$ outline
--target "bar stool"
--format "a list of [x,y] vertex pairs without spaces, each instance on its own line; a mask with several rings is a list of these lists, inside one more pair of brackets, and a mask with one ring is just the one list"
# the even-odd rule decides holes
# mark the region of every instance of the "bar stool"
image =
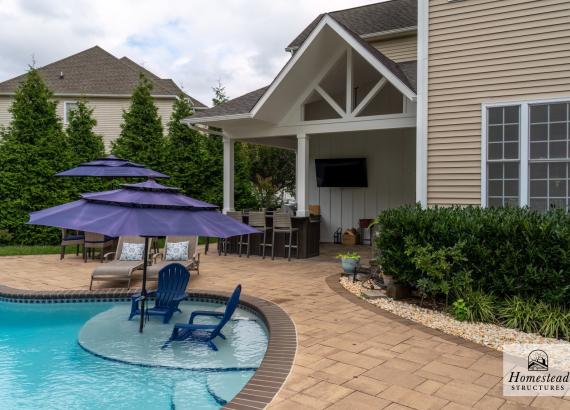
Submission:
[[[298,243],[299,239],[298,232],[298,228],[294,228],[292,225],[292,220],[290,215],[285,213],[275,213],[273,216],[273,223],[272,246],[272,260],[274,259],[275,245],[275,234],[282,234],[289,235],[288,239],[288,246],[286,243],[285,248],[288,248],[288,261],[292,260],[291,259],[291,249],[295,247],[297,259],[299,255],[298,252]],[[292,243],[293,233],[296,233],[297,238],[294,246]]]
[[95,251],[98,250],[100,251],[100,259],[102,263],[104,259],[105,249],[112,247],[115,243],[115,239],[106,236],[98,233],[84,232],[84,262],[86,262],[90,253],[94,259],[95,255]]
[[[270,247],[274,246],[270,243],[267,243],[267,233],[272,230],[272,227],[267,226],[266,220],[266,216],[265,212],[249,212],[249,219],[248,223],[250,226],[262,231],[263,236],[262,240],[259,245],[262,249],[262,258],[265,259],[266,247]],[[247,257],[251,256],[250,255],[250,243],[252,234],[248,234],[247,237],[246,247],[247,253]]]
[[[220,239],[218,243],[218,253],[220,256],[223,250],[225,256],[227,256],[228,246],[230,245],[229,238]],[[240,222],[243,222],[243,215],[242,211],[227,211],[226,215]],[[239,249],[239,255],[241,258],[241,248],[242,238],[240,235],[237,242]]]

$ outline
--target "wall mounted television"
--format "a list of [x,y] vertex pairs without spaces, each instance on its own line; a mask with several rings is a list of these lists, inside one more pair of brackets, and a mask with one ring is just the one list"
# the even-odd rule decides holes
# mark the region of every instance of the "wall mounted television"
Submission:
[[318,187],[368,187],[366,158],[337,158],[335,159],[315,159],[315,164],[317,183]]

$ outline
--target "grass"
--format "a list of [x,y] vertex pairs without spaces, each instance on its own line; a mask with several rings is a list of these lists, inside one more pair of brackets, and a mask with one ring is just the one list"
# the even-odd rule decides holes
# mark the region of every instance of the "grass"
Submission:
[[[10,256],[31,255],[60,254],[60,245],[35,245],[31,246],[15,245],[9,245],[7,246],[0,246],[0,256]],[[67,250],[70,252],[72,251],[71,247]]]

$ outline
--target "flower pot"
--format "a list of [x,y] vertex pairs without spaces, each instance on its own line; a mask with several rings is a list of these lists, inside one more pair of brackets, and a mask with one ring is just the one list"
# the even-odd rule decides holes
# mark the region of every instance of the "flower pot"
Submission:
[[346,274],[353,274],[356,270],[356,269],[360,262],[360,259],[348,258],[341,258],[341,265],[343,269]]
[[394,280],[392,275],[387,275],[383,273],[382,274],[384,284],[387,288],[389,286],[393,283],[393,279]]

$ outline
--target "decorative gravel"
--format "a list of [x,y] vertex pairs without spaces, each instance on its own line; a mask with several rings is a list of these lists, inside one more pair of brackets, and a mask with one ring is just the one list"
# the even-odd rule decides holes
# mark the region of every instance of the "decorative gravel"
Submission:
[[531,344],[570,344],[559,339],[547,338],[537,334],[527,333],[518,330],[506,328],[495,324],[464,322],[458,321],[447,314],[389,298],[367,299],[362,296],[363,287],[360,282],[353,283],[348,277],[344,277],[340,279],[341,285],[350,292],[364,299],[368,302],[394,314],[448,334],[458,336],[476,343],[484,345],[499,351],[503,351],[503,344],[516,343]]

